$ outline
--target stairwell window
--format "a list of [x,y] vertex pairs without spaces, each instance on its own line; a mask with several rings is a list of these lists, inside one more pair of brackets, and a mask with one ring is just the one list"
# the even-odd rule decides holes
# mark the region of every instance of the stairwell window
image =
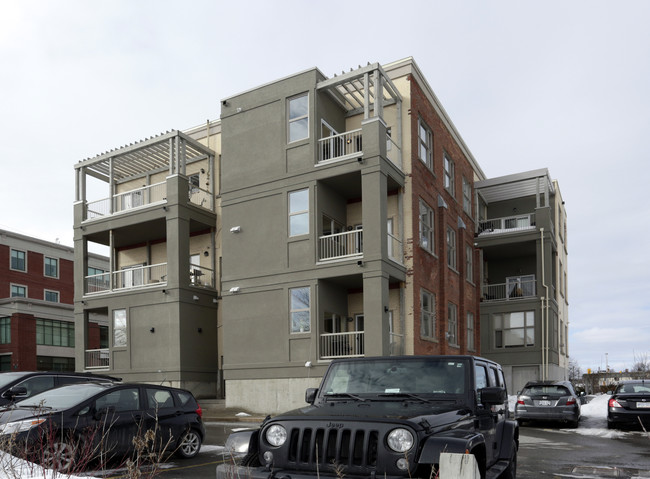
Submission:
[[456,232],[450,227],[448,227],[446,236],[447,248],[447,263],[449,267],[454,270],[457,270],[457,255],[456,236]]
[[289,193],[289,235],[292,236],[304,235],[309,233],[309,188],[295,191]]
[[433,136],[431,131],[420,117],[418,121],[419,151],[419,159],[431,170],[433,170]]
[[288,99],[288,139],[289,143],[307,138],[309,137],[309,97],[307,93]]
[[420,246],[429,252],[434,253],[434,212],[424,201],[420,200],[419,211],[420,220],[419,224],[420,240]]
[[302,287],[298,288],[290,288],[290,311],[291,333],[307,333],[311,331],[310,322],[310,291],[309,287]]
[[455,166],[453,162],[449,157],[446,152],[444,155],[443,168],[444,166],[444,187],[453,197],[455,193],[454,187],[455,171]]
[[523,311],[500,314],[493,315],[494,327],[494,344],[496,348],[504,348],[531,347],[535,345],[535,315],[534,311]]
[[435,294],[421,288],[421,335],[423,338],[436,339],[436,301]]

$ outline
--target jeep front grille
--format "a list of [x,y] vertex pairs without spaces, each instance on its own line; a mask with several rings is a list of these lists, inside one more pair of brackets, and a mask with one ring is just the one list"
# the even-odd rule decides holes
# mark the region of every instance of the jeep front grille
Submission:
[[290,463],[306,466],[318,464],[322,466],[375,467],[377,461],[379,432],[375,430],[336,428],[322,428],[297,428],[291,429],[289,441],[288,459]]

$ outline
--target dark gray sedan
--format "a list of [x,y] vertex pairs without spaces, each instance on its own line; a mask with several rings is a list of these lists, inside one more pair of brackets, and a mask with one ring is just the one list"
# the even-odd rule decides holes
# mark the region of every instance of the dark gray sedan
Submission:
[[567,424],[571,427],[577,427],[581,416],[580,401],[571,383],[567,381],[538,381],[527,383],[518,396],[515,408],[515,419],[521,424],[526,421],[546,421],[561,422]]
[[650,427],[650,379],[644,379],[640,380],[633,380],[623,381],[618,384],[612,396],[608,402],[608,409],[607,420],[608,428],[627,427],[635,427],[639,428],[643,425],[646,429]]

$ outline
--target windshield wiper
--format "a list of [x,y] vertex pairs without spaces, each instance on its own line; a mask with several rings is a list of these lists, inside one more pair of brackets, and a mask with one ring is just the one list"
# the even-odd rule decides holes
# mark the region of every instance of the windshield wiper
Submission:
[[412,399],[417,400],[423,402],[456,402],[456,398],[452,398],[450,397],[446,398],[440,397],[424,397],[417,394],[411,393],[383,393],[378,395],[378,397],[392,397],[397,398]]
[[328,393],[330,394],[325,394],[324,396],[326,400],[330,398],[334,399],[349,398],[360,401],[367,401],[367,399],[356,395],[351,393]]

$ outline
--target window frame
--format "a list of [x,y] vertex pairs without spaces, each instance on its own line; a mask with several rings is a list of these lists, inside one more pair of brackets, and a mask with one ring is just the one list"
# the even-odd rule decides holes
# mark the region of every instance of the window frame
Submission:
[[[311,288],[308,286],[296,286],[298,287],[289,288],[289,318],[290,334],[300,334],[311,333]],[[298,308],[294,307],[294,291],[298,291],[302,290],[307,292],[307,301],[308,303],[306,307]],[[299,316],[305,313],[307,313],[307,328],[299,325],[304,322],[301,321]],[[300,320],[295,322],[294,317],[298,318]]]
[[463,199],[463,211],[470,216],[472,216],[472,185],[470,181],[464,176],[462,177]]
[[448,345],[459,347],[458,334],[459,329],[458,326],[458,306],[452,302],[448,302],[447,315],[448,326],[447,330],[448,334]]
[[[535,332],[535,310],[529,310],[527,311],[516,311],[505,313],[500,313],[492,315],[492,336],[494,343],[494,349],[504,350],[525,348],[534,348],[536,343]],[[503,323],[507,316],[509,321],[513,314],[523,314],[523,326],[511,327],[505,328]],[[506,332],[513,332],[523,330],[523,344],[507,344]],[[533,341],[528,343],[529,338]],[[497,321],[500,320],[500,326]]]
[[[126,308],[120,308],[112,310],[111,326],[112,330],[112,344],[114,348],[128,348],[128,317]],[[123,322],[118,328],[116,323],[119,320]],[[123,338],[117,335],[121,332],[123,332]],[[119,313],[120,317],[116,317]]]
[[36,318],[36,344],[39,345],[75,348],[75,325],[73,322],[39,318]]
[[[26,272],[28,271],[27,256],[28,256],[26,251],[14,248],[10,248],[10,260],[9,264],[10,270],[15,271]],[[17,266],[18,265],[14,266],[14,253],[21,253],[23,256],[22,261],[23,265],[22,269]],[[20,259],[16,257],[16,264]]]
[[[422,248],[435,255],[435,211],[422,199],[420,199],[419,204],[419,243]],[[430,224],[423,223],[423,218],[425,214]],[[423,240],[427,241],[431,246],[426,246]]]
[[468,351],[476,351],[475,338],[475,331],[474,312],[467,312],[466,320],[467,340],[467,347]]
[[465,257],[465,278],[468,282],[473,284],[474,280],[474,276],[473,267],[474,267],[473,248],[470,244],[466,244]]
[[[311,229],[310,226],[310,191],[309,187],[291,191],[288,192],[288,227],[289,237],[294,237],[308,235]],[[292,195],[296,194],[305,193],[305,191],[307,196],[306,209],[292,210]],[[306,231],[293,232],[292,221],[293,218],[301,217],[303,216],[307,217],[306,227]]]
[[[22,285],[14,283],[10,283],[10,297],[13,298],[28,298],[28,288],[26,285]],[[21,288],[25,291],[23,296],[18,295],[14,295],[14,288],[19,289],[17,288]]]
[[0,344],[11,344],[11,316],[4,316],[0,318]]
[[[60,292],[55,290],[44,289],[44,301],[46,301],[56,303],[60,303]],[[56,296],[56,300],[54,301],[50,299],[48,299],[48,294],[55,294]]]
[[[287,98],[287,143],[289,144],[308,139],[310,138],[310,107],[309,103],[310,101],[309,92],[306,92]],[[306,114],[304,114],[292,117],[291,108],[292,102],[302,99],[302,98],[306,97]],[[305,120],[307,121],[306,130],[306,136],[292,139],[292,124],[296,124]]]
[[[437,325],[436,304],[436,294],[422,288],[420,290],[420,323],[421,321],[420,334],[422,339],[437,340],[437,333],[436,329]],[[424,299],[427,298],[430,305],[428,309],[425,309]],[[425,329],[428,329],[429,334],[427,336]],[[428,327],[424,328],[426,324]]]
[[443,156],[443,185],[445,189],[453,196],[455,196],[455,165],[449,154],[446,151]]
[[[418,157],[427,168],[433,172],[433,133],[431,129],[420,116],[418,119],[418,150],[417,148]],[[424,148],[426,158],[422,158],[421,152]],[[424,132],[425,138],[422,137]]]
[[[44,266],[43,275],[46,277],[59,279],[59,264],[60,263],[58,258],[48,256],[44,256],[44,260],[43,265]],[[55,270],[54,274],[48,274],[48,267],[52,268],[50,264],[48,264],[48,260],[54,261],[55,265],[55,267],[54,265]]]
[[451,270],[457,271],[458,260],[456,231],[450,226],[447,226],[446,238],[447,260],[447,265]]

